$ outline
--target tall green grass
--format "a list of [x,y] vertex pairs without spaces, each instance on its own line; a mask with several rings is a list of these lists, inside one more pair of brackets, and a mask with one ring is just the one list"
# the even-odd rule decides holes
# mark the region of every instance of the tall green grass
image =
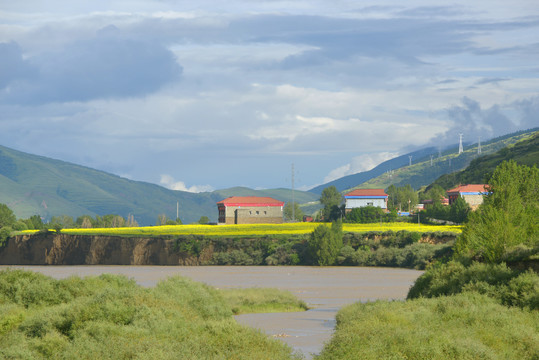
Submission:
[[537,359],[539,355],[539,311],[530,312],[515,307],[509,308],[499,304],[494,299],[475,293],[467,293],[458,295],[433,299],[419,299],[402,302],[391,302],[383,301],[363,304],[359,303],[345,307],[338,313],[336,333],[317,359],[437,359],[513,359],[518,360]]
[[307,304],[301,300],[297,299],[291,292],[269,288],[247,288],[245,289],[231,289],[221,290],[223,297],[231,307],[234,314],[257,313],[286,312],[292,312],[309,310]]
[[82,279],[75,277],[62,280],[56,280],[37,273],[19,270],[5,270],[0,272],[0,358],[5,359],[290,359],[295,357],[291,349],[279,341],[270,339],[259,331],[239,325],[233,318],[231,309],[219,291],[208,286],[184,278],[174,277],[161,282],[154,288],[143,288],[125,277],[116,275],[104,275]]

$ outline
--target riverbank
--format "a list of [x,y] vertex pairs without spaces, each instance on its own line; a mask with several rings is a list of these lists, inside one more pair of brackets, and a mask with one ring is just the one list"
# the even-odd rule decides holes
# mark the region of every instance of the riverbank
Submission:
[[158,283],[154,288],[143,288],[125,276],[106,274],[95,277],[80,278],[72,276],[61,281],[31,271],[9,270],[0,271],[0,358],[43,359],[63,358],[68,359],[170,359],[174,358],[193,359],[299,359],[290,347],[255,330],[241,325],[234,321],[230,307],[215,288],[181,277],[171,277]]
[[[404,300],[409,289],[422,272],[414,270],[388,268],[342,267],[268,266],[206,266],[202,267],[186,266],[16,266],[17,269],[26,269],[39,272],[57,279],[66,279],[73,275],[80,276],[98,276],[105,273],[125,275],[135,280],[140,285],[146,287],[154,287],[158,282],[171,276],[182,276],[221,289],[269,287],[289,291],[307,304],[310,310],[301,312],[262,314],[248,314],[236,316],[237,322],[260,330],[268,336],[284,342],[309,358],[322,350],[323,344],[330,340],[334,330],[335,316],[340,308],[358,301],[363,302],[379,300]],[[0,269],[8,267],[2,265]]]
[[[61,232],[40,232],[33,234],[10,237],[4,246],[0,248],[0,265],[197,265],[309,265],[309,259],[306,253],[309,234],[297,235],[274,235],[247,237],[234,237],[193,235],[152,237],[135,237],[92,235],[74,235]],[[449,232],[426,232],[422,233],[403,231],[372,231],[363,233],[346,232],[343,239],[344,245],[338,260],[338,265],[355,266],[386,266],[422,269],[430,262],[441,257],[448,256],[457,234]]]

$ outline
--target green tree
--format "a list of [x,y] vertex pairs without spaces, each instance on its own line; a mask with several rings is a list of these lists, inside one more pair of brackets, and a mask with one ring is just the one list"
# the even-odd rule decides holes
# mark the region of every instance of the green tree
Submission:
[[208,217],[206,216],[201,216],[201,217],[198,222],[200,224],[208,224],[210,221]]
[[339,221],[333,222],[331,228],[326,225],[322,224],[316,227],[312,233],[308,245],[308,252],[313,264],[321,266],[329,266],[335,264],[338,255],[343,244],[342,222]]
[[43,229],[45,227],[41,218],[39,215],[32,215],[31,217],[23,221],[26,223],[28,229],[33,230],[31,229],[39,230]]
[[449,220],[455,223],[460,224],[464,223],[467,219],[471,209],[468,203],[460,196],[458,196],[455,202],[451,206],[449,210]]
[[410,184],[400,187],[396,187],[395,185],[391,185],[386,189],[386,193],[389,195],[388,200],[388,207],[390,210],[395,209],[397,210],[408,211],[414,208],[414,207],[418,202],[418,195],[416,191],[412,188]]
[[484,202],[475,212],[471,213],[461,235],[458,239],[455,247],[458,255],[478,257],[488,262],[494,263],[501,262],[506,254],[520,244],[533,248],[539,246],[539,191],[539,170],[535,166],[531,168],[524,165],[519,165],[512,160],[501,164],[496,168],[491,178],[488,182],[490,194],[484,198]]
[[11,227],[16,221],[16,217],[12,210],[6,205],[0,203],[0,228],[7,227]]
[[77,227],[82,228],[92,228],[93,220],[91,216],[89,215],[82,215],[77,218],[76,223]]
[[398,204],[397,195],[398,191],[397,187],[393,184],[392,183],[385,191],[388,195],[388,209],[390,210],[394,210],[392,209],[398,210]]
[[294,220],[293,217],[292,204],[291,202],[287,202],[284,207],[284,211],[283,209],[285,220],[290,221],[302,221],[303,219],[303,212],[297,202],[294,202]]
[[419,197],[421,201],[426,200],[433,200],[434,203],[440,203],[441,201],[445,196],[446,195],[446,191],[439,185],[435,184],[431,186],[427,190],[421,193]]
[[372,206],[367,206],[363,207],[357,208],[352,209],[350,213],[346,217],[349,222],[358,223],[375,223],[380,221],[381,217],[385,217],[384,210],[378,207]]
[[59,227],[60,229],[65,228],[73,228],[75,227],[75,223],[72,217],[67,215],[62,215],[60,216],[54,216],[52,217],[50,222],[50,226],[56,229],[57,228]]
[[323,213],[324,220],[329,221],[336,220],[340,218],[340,209],[339,207],[342,202],[342,195],[338,191],[335,186],[329,186],[323,190],[320,198],[320,202],[323,206],[322,214]]

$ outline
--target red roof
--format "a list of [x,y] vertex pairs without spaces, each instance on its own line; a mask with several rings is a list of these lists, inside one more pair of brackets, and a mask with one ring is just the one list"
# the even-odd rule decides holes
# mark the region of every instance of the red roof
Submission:
[[246,196],[233,196],[216,203],[221,204],[225,206],[284,206],[284,202],[274,199],[270,197]]
[[387,196],[389,195],[385,193],[384,189],[356,189],[344,195],[347,196]]
[[483,193],[487,193],[488,191],[489,190],[485,187],[489,186],[485,184],[470,184],[466,185],[461,185],[455,188],[451,189],[447,191],[448,194],[453,193],[477,192]]

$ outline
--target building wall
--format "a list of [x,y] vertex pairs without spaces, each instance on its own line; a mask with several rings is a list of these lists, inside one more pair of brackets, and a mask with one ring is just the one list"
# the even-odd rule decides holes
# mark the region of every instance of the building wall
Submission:
[[[283,208],[279,206],[254,207],[247,207],[229,206],[225,208],[225,219],[224,224],[254,224],[263,223],[274,224],[283,223]],[[221,218],[219,223],[223,223]]]
[[479,205],[483,203],[483,195],[462,195],[463,199],[469,204],[473,211],[474,210],[479,206]]
[[369,205],[379,207],[383,209],[387,209],[386,200],[384,199],[376,198],[374,199],[362,198],[360,199],[346,199],[346,209],[350,209],[369,206]]

